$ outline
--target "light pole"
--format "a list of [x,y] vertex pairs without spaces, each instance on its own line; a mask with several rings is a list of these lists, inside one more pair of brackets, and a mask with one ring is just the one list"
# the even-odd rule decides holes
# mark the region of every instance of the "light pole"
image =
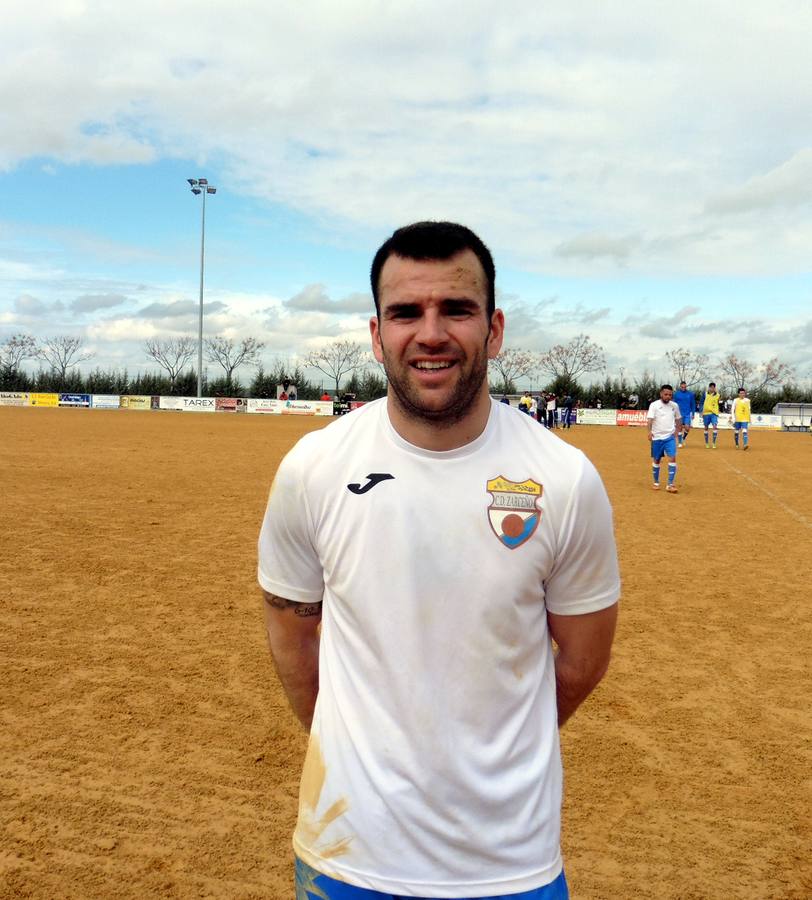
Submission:
[[197,384],[197,398],[202,397],[202,368],[203,346],[203,301],[205,230],[205,216],[206,194],[216,194],[216,187],[210,186],[206,178],[192,179],[187,179],[193,194],[202,196],[201,239],[200,268],[199,310],[198,359]]

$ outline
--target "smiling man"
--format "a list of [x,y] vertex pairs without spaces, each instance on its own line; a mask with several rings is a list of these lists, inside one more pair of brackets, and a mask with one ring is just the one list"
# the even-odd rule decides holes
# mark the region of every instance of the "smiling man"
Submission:
[[487,365],[503,344],[504,316],[495,306],[495,270],[489,250],[471,230],[453,223],[423,222],[396,231],[377,252],[370,272],[376,312],[370,323],[373,351],[387,371],[388,395],[303,438],[279,465],[258,543],[268,642],[291,707],[309,732],[295,837],[297,899],[390,900],[395,897],[556,899],[568,897],[560,849],[561,764],[557,732],[604,676],[615,629],[619,583],[610,507],[598,474],[582,453],[488,395]]

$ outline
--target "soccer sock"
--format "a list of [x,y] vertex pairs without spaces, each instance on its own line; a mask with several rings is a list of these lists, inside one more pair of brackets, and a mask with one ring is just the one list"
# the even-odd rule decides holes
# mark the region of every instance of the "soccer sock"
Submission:
[[655,484],[659,483],[660,464],[656,463],[653,463],[652,466],[653,477],[653,481]]
[[743,430],[743,442],[744,446],[747,446],[748,442],[748,432],[747,430]]
[[677,468],[676,463],[668,463],[668,484],[671,485],[673,484],[675,479]]
[[704,434],[704,438],[706,446],[708,445],[709,441],[709,436],[708,431],[705,431]]
[[717,442],[718,433],[715,429],[713,433],[713,444],[715,445]]
[[737,429],[735,432],[734,430],[734,438],[735,446],[738,447],[739,445],[739,433]]

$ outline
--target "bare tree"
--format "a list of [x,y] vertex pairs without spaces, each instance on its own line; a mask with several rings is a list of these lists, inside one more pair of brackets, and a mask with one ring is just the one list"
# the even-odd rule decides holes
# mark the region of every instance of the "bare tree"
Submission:
[[515,348],[507,348],[500,351],[489,363],[490,367],[498,374],[501,380],[497,387],[506,393],[511,392],[515,387],[515,381],[520,378],[527,377],[538,368],[538,357],[528,351]]
[[556,345],[546,352],[541,354],[538,365],[539,369],[555,378],[562,378],[574,383],[580,375],[605,368],[605,359],[602,347],[591,341],[588,335],[581,334],[574,338],[566,345]]
[[305,366],[317,369],[336,382],[336,394],[340,393],[340,381],[344,376],[365,366],[368,361],[368,354],[361,345],[356,342],[344,340],[328,344],[321,348],[312,351],[302,360]]
[[206,356],[209,361],[217,363],[223,368],[227,382],[231,384],[234,371],[242,364],[257,364],[261,350],[265,346],[263,342],[252,337],[244,338],[238,344],[231,338],[217,337],[205,340]]
[[144,345],[145,353],[167,372],[171,387],[173,390],[177,379],[196,351],[196,342],[190,337],[184,337],[161,340],[146,340]]
[[36,339],[29,335],[20,333],[8,337],[0,346],[0,366],[6,367],[11,372],[17,372],[24,360],[37,358],[39,354]]
[[94,354],[83,350],[83,339],[79,337],[67,336],[62,335],[44,339],[37,352],[38,357],[47,363],[50,369],[58,375],[60,382],[64,382],[68,369],[92,358]]
[[751,362],[740,358],[731,353],[719,361],[720,368],[733,382],[735,388],[749,385],[749,389],[754,392],[782,384],[793,377],[794,371],[790,365],[779,361],[778,357],[774,357],[764,364],[757,366]]
[[685,381],[688,387],[697,384],[707,376],[709,358],[707,354],[694,353],[684,348],[679,348],[675,350],[666,351],[665,356],[669,361],[676,376],[676,383]]

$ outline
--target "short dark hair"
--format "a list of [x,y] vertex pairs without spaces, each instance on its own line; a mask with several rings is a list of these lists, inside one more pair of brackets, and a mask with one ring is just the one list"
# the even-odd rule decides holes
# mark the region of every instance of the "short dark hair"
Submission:
[[664,390],[671,390],[673,393],[673,387],[669,384],[662,384],[660,388],[660,393]]
[[742,392],[742,391],[746,392],[746,388],[743,386],[738,389],[738,392]]
[[685,384],[687,387],[687,382],[684,380],[683,380],[680,382],[680,386],[681,385]]
[[708,386],[711,387],[716,387],[716,383],[714,382],[710,382]]
[[383,243],[374,256],[370,272],[371,285],[377,315],[380,316],[379,283],[381,271],[387,259],[392,255],[415,260],[447,260],[467,249],[471,250],[479,259],[487,279],[487,312],[489,320],[495,309],[495,267],[491,253],[482,240],[466,226],[446,221],[421,221],[398,229]]

